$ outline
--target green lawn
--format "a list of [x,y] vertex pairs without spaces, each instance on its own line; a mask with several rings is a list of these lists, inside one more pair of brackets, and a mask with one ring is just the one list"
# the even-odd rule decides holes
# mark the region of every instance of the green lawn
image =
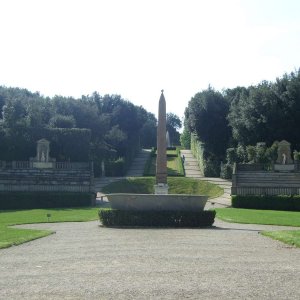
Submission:
[[285,230],[283,231],[263,231],[262,234],[269,237],[280,241],[300,248],[300,230],[289,231]]
[[[168,176],[184,176],[184,171],[182,163],[181,157],[178,155],[176,150],[168,150],[167,153],[167,172]],[[146,176],[155,176],[156,170],[156,156],[157,155],[149,157],[150,161],[146,164],[144,174]]]
[[[281,211],[265,210],[242,209],[230,208],[216,208],[217,218],[229,222],[239,223],[258,224],[288,226],[300,227],[300,212]],[[300,230],[288,231],[287,229],[282,231],[262,231],[261,233],[264,235],[283,242],[300,248]]]
[[258,224],[275,225],[300,227],[300,212],[283,211],[263,210],[246,209],[228,208],[217,208],[216,210],[217,214],[217,218],[229,222],[237,223]]
[[7,226],[23,224],[42,223],[48,222],[47,214],[50,214],[49,222],[60,222],[75,221],[73,222],[85,221],[98,220],[98,212],[99,208],[73,208],[68,209],[36,209],[30,210],[8,211],[0,211],[0,248],[4,248],[19,244],[42,237],[46,236],[54,232],[47,230],[38,230],[22,229],[10,228]]
[[[181,177],[169,177],[168,180],[169,190],[169,194],[190,194],[207,195],[211,198],[217,197],[223,194],[223,189],[213,184],[207,182],[189,178]],[[105,193],[131,193],[150,194],[154,194],[155,177],[140,177],[138,178],[129,178],[116,182],[109,184],[101,190]]]

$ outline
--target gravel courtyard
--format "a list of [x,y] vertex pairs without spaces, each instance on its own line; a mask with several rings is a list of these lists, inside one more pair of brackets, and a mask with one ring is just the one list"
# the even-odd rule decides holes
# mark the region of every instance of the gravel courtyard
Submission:
[[300,249],[294,248],[260,235],[258,231],[264,229],[277,229],[281,227],[233,224],[216,220],[214,228],[208,229],[114,229],[99,227],[99,222],[22,225],[23,228],[55,229],[56,234],[11,248],[0,250],[0,299],[185,299],[300,299]]

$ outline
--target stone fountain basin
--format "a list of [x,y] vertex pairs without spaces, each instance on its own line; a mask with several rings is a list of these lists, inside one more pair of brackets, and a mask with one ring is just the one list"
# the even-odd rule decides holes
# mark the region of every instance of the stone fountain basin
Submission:
[[106,195],[111,205],[111,208],[121,210],[151,211],[203,211],[206,203],[208,199],[208,196],[200,195],[176,194],[159,195],[155,194],[135,194],[117,193],[112,194],[108,194]]

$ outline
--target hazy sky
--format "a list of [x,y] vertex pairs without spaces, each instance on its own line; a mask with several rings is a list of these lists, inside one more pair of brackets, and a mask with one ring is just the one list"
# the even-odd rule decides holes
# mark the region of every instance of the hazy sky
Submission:
[[262,80],[273,80],[300,67],[300,1],[294,0],[68,0],[0,0],[0,85],[26,88],[34,92],[38,91],[45,96],[61,95],[79,97],[97,91],[101,94],[120,94],[123,98],[143,107],[156,114],[161,89],[165,90],[168,112],[173,112],[182,117],[188,102],[195,93],[207,88],[209,84],[219,90],[240,85],[246,86],[258,83]]

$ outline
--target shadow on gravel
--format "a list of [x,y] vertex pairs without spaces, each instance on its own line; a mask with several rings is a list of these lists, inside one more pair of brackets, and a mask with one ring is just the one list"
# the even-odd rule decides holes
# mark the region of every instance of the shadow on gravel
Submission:
[[242,231],[255,232],[259,232],[259,230],[255,229],[251,229],[235,228],[228,228],[222,227],[212,226],[211,230],[212,229],[219,230],[223,230],[228,231],[226,230],[238,231]]
[[197,227],[199,228],[193,227],[176,227],[178,228],[170,227],[148,227],[128,226],[103,226],[101,223],[99,226],[100,228],[113,229],[117,229],[122,230],[126,229],[145,230],[150,230],[148,229],[160,231],[163,230],[187,230],[185,229],[194,230],[200,230],[198,231],[205,230],[218,230],[222,231],[222,230],[226,231],[230,230],[234,231],[259,232],[259,230],[255,229],[251,229],[231,228],[227,228],[214,226],[204,227]]

